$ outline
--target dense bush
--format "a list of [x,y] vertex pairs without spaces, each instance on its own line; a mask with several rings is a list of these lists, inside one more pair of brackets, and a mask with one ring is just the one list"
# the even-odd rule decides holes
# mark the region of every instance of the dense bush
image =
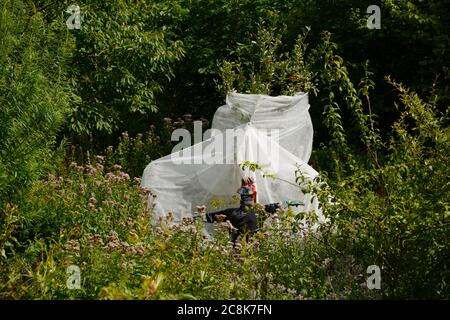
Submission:
[[173,78],[173,65],[183,57],[182,43],[172,33],[171,27],[182,12],[181,8],[168,1],[163,2],[143,1],[128,1],[111,3],[95,1],[83,1],[79,3],[83,14],[82,29],[74,33],[76,43],[71,70],[73,80],[76,84],[77,93],[81,99],[80,104],[74,105],[69,120],[69,129],[77,134],[90,135],[110,134],[131,127],[136,123],[135,119],[157,110],[156,95],[162,92],[170,79]]
[[19,0],[2,1],[0,8],[0,161],[0,206],[5,199],[12,200],[17,194],[21,192],[43,173],[48,165],[52,147],[56,141],[56,136],[61,128],[67,114],[72,97],[71,89],[67,82],[67,75],[65,71],[65,66],[73,48],[73,42],[68,34],[61,26],[61,21],[56,20],[48,24],[41,13],[33,12],[32,7]]
[[[351,254],[363,265],[379,265],[382,270],[382,295],[387,298],[443,298],[449,295],[448,283],[450,275],[448,261],[448,250],[450,231],[449,208],[450,190],[447,178],[449,174],[449,161],[450,133],[444,115],[437,112],[436,107],[432,102],[427,103],[401,85],[393,83],[400,95],[401,103],[398,107],[402,116],[393,124],[393,136],[375,152],[369,150],[369,145],[365,156],[358,155],[353,161],[345,158],[336,160],[332,178],[328,178],[325,171],[320,172],[327,184],[323,187],[318,186],[324,209],[331,221],[329,228],[336,230],[326,235],[326,241],[334,244],[339,251]],[[333,152],[336,146],[318,152]]]

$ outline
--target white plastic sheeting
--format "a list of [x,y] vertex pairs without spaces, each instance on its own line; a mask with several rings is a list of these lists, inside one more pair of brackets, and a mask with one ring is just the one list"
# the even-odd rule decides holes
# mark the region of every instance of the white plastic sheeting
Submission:
[[244,124],[250,123],[257,129],[266,130],[279,129],[279,144],[291,153],[306,163],[308,162],[312,151],[313,135],[313,128],[311,119],[308,111],[309,109],[308,97],[306,93],[298,94],[294,96],[279,96],[275,97],[257,94],[247,94],[231,93],[227,95],[226,104],[218,109],[213,117],[212,127],[219,130],[232,129]]
[[[306,178],[313,178],[319,174],[307,164],[312,150],[313,129],[309,111],[308,96],[304,93],[293,96],[280,96],[274,97],[265,95],[229,93],[226,99],[226,104],[216,111],[212,124],[212,131],[208,138],[199,143],[151,162],[146,168],[143,175],[142,186],[150,189],[156,197],[150,197],[149,201],[154,207],[154,217],[158,219],[172,212],[176,223],[184,217],[192,217],[197,205],[207,205],[207,211],[217,210],[225,207],[238,206],[236,202],[232,203],[231,199],[240,185],[242,175],[249,175],[255,178],[259,203],[265,204],[287,200],[299,200],[306,204],[296,209],[300,211],[318,210],[317,200],[310,201],[310,195],[302,193],[295,181],[295,172],[299,167]],[[263,172],[258,170],[254,172],[242,171],[240,164],[244,161],[249,161],[263,166],[265,172],[273,174],[275,178],[263,177]],[[220,206],[211,209],[210,203],[215,200]]]

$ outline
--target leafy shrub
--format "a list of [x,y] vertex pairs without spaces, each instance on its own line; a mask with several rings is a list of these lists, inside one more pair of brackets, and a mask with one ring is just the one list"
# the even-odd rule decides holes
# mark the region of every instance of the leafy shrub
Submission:
[[23,191],[48,168],[52,152],[51,147],[56,143],[56,137],[67,113],[72,96],[71,89],[66,80],[65,66],[70,56],[70,52],[73,47],[73,41],[60,26],[59,20],[47,25],[42,14],[33,12],[31,6],[19,0],[2,1],[0,15],[0,36],[2,43],[0,47],[0,198],[0,206],[7,201],[17,200],[17,195]]
[[[183,14],[183,9],[172,1],[129,1],[109,3],[89,0],[80,5],[83,15],[82,28],[74,33],[76,44],[72,64],[72,80],[76,85],[76,91],[80,98],[79,103],[72,105],[68,126],[69,131],[82,138],[80,142],[89,142],[88,138],[94,136],[106,136],[112,133],[119,133],[145,115],[154,112],[158,109],[156,102],[157,95],[161,93],[173,77],[173,67],[184,55],[183,45],[173,33],[172,27]],[[103,146],[99,140],[97,145]]]
[[[194,129],[194,122],[191,114],[186,114],[173,120],[167,117],[163,119],[162,124],[159,129],[152,125],[149,130],[143,134],[138,132],[135,137],[131,137],[127,132],[123,132],[116,147],[111,146],[107,147],[104,153],[106,166],[110,168],[115,164],[119,164],[133,177],[140,177],[143,171],[150,161],[157,159],[171,153],[173,148],[178,141],[172,141],[172,132],[177,129],[184,129],[188,130],[192,133]],[[197,122],[201,122],[202,129],[206,129],[209,125],[209,121],[201,117]]]
[[330,219],[330,224],[325,227],[334,231],[326,233],[326,241],[334,244],[340,251],[352,254],[361,265],[377,265],[381,267],[382,275],[383,296],[387,298],[443,298],[449,295],[448,281],[449,277],[447,248],[450,231],[448,202],[450,191],[448,184],[442,181],[442,177],[447,177],[449,169],[449,133],[445,118],[436,111],[436,106],[421,100],[415,93],[388,79],[400,93],[400,98],[403,105],[400,118],[394,123],[393,130],[394,134],[388,142],[380,148],[384,158],[379,158],[368,152],[367,156],[357,155],[350,168],[345,158],[336,160],[337,166],[342,169],[341,175],[330,178],[325,171],[321,172],[326,187],[317,186],[324,212]]
[[315,92],[315,87],[313,81],[313,74],[305,58],[305,54],[307,47],[306,41],[307,32],[299,36],[295,45],[291,53],[283,51],[282,33],[274,25],[266,26],[259,24],[257,34],[254,35],[244,43],[240,43],[233,54],[234,60],[226,60],[222,61],[219,67],[222,78],[218,84],[218,88],[222,94],[227,94],[228,92],[237,91],[244,93],[257,93],[273,95],[292,95],[298,92]]

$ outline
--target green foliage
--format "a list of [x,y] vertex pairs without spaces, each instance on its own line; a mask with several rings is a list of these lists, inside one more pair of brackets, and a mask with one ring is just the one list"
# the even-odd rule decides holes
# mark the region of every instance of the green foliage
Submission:
[[[360,79],[364,77],[363,66],[368,59],[376,88],[371,95],[372,100],[371,111],[386,119],[380,123],[380,133],[385,136],[389,133],[390,127],[397,114],[391,107],[395,96],[382,79],[389,74],[413,88],[425,98],[429,93],[429,85],[437,76],[435,88],[441,109],[448,104],[448,18],[448,7],[444,1],[382,1],[378,4],[381,10],[381,30],[369,30],[366,25],[368,15],[365,9],[374,3],[370,1],[305,1],[301,0],[273,1],[262,0],[250,1],[221,0],[217,1],[183,1],[183,7],[190,9],[182,23],[186,54],[185,63],[177,66],[169,95],[160,102],[165,105],[164,109],[178,115],[188,111],[196,115],[212,116],[216,106],[223,102],[223,92],[230,89],[249,90],[252,73],[261,78],[273,82],[278,80],[267,77],[274,64],[262,65],[262,42],[271,49],[280,38],[281,42],[275,55],[292,52],[297,39],[302,36],[306,27],[310,28],[307,40],[309,50],[321,45],[324,31],[329,31],[338,47],[334,53],[344,59],[350,79]],[[320,110],[326,106],[321,99],[328,99],[328,92],[323,92],[310,102]],[[273,39],[257,38],[260,23],[273,33]],[[323,142],[329,139],[326,127],[316,131],[316,142]],[[214,80],[221,81],[222,76],[236,81],[217,90],[214,86]],[[322,112],[311,113],[314,124],[322,122]],[[348,137],[353,140],[361,138],[351,133]],[[279,85],[286,86],[293,83],[287,82]],[[313,69],[314,73],[321,76],[318,70]],[[240,88],[242,81],[249,82]],[[305,60],[307,65],[315,61]],[[264,91],[264,86],[255,88]],[[274,92],[281,92],[276,86]],[[252,39],[258,43],[252,45]]]
[[[110,168],[115,164],[119,164],[133,177],[140,177],[143,171],[150,161],[160,158],[168,154],[173,150],[174,144],[171,139],[173,130],[180,129],[185,129],[193,131],[194,123],[191,114],[186,114],[181,118],[173,119],[167,117],[163,119],[163,123],[158,130],[155,126],[151,125],[149,130],[145,134],[138,133],[135,137],[131,137],[127,131],[123,132],[116,147],[112,146],[108,146],[104,152],[106,158],[105,162],[106,166]],[[202,126],[204,130],[208,123],[205,119],[201,119],[203,123]]]
[[[352,282],[355,276],[359,277],[360,267],[350,257],[330,259],[328,250],[314,237],[310,237],[308,229],[293,229],[294,222],[292,212],[281,212],[273,218],[279,223],[266,224],[251,242],[241,242],[235,247],[231,244],[227,224],[216,224],[216,236],[212,241],[203,237],[203,223],[201,219],[185,219],[182,224],[172,225],[170,215],[156,227],[150,226],[151,212],[146,203],[150,192],[139,187],[139,179],[132,181],[117,165],[114,172],[106,172],[102,164],[102,157],[97,157],[99,162],[93,165],[80,166],[73,162],[63,176],[50,176],[38,183],[21,208],[9,207],[4,211],[8,217],[17,216],[23,221],[20,225],[9,219],[9,226],[15,225],[5,236],[12,235],[18,239],[2,248],[0,260],[0,298],[29,299],[210,299],[283,299],[323,298],[347,298],[360,293],[359,297],[372,295],[366,290],[351,291],[352,286],[358,287],[359,283]],[[66,285],[68,276],[65,269],[71,265],[78,265],[81,271],[81,289],[72,291]]]
[[[258,23],[270,26],[282,26],[283,16],[279,14],[289,6],[285,1],[261,0],[180,0],[181,6],[189,10],[187,15],[181,20],[179,36],[182,37],[186,52],[184,60],[175,69],[175,78],[166,94],[160,101],[163,109],[169,111],[171,116],[178,116],[187,112],[191,113],[196,117],[202,116],[209,119],[213,114],[216,106],[223,102],[223,94],[217,88],[217,81],[223,76],[219,68],[221,62],[226,61],[233,62],[236,57],[235,53],[240,46],[251,48],[250,38],[254,39],[258,32]],[[258,60],[246,54],[250,60],[241,61],[250,64]],[[253,50],[257,54],[257,46],[253,46]]]
[[127,132],[123,133],[116,148],[112,146],[108,147],[105,153],[107,166],[111,167],[115,164],[119,164],[123,167],[125,171],[130,173],[132,177],[140,177],[145,167],[151,161],[170,153],[172,145],[170,140],[161,141],[161,138],[154,133],[153,129],[144,135],[139,133],[136,137],[129,137]]
[[[140,188],[140,179],[133,180],[116,165],[111,172],[105,172],[103,157],[99,156],[95,164],[82,166],[72,163],[64,176],[55,176],[51,174],[44,180],[34,186],[19,210],[15,207],[6,207],[3,211],[7,220],[6,230],[2,230],[2,237],[8,240],[1,248],[3,255],[0,266],[2,270],[2,297],[27,298],[38,296],[45,298],[59,297],[64,298],[75,297],[66,286],[66,267],[71,264],[79,264],[82,269],[88,262],[94,269],[93,277],[98,278],[99,268],[104,270],[100,274],[107,274],[105,268],[120,269],[115,263],[121,258],[121,253],[142,256],[148,236],[149,214],[145,204],[149,192]],[[97,279],[92,281],[83,293],[84,297],[95,297],[99,284]],[[104,250],[115,250],[119,251],[107,257],[100,253]],[[89,256],[80,256],[80,242],[82,252],[89,251]],[[111,277],[107,275],[100,284],[106,284]],[[101,247],[105,239],[110,239],[105,248]],[[10,216],[15,216],[20,222],[19,226]],[[102,259],[108,259],[108,265]]]
[[238,44],[236,51],[231,54],[236,57],[234,61],[223,61],[220,66],[220,72],[222,76],[222,83],[217,84],[219,89],[223,94],[234,91],[246,93],[259,93],[273,95],[292,95],[299,92],[314,92],[313,76],[305,60],[306,42],[305,44],[306,33],[299,37],[291,54],[282,51],[282,43],[281,33],[277,33],[277,29],[274,27],[265,28],[260,24],[257,33],[249,39],[248,43]]
[[[361,265],[379,265],[382,270],[382,295],[387,298],[443,298],[449,295],[448,281],[450,276],[447,250],[450,231],[449,208],[450,190],[448,181],[441,179],[449,176],[449,130],[444,117],[437,110],[435,105],[422,101],[417,94],[388,79],[391,84],[398,90],[403,106],[399,120],[394,123],[393,130],[394,134],[387,145],[381,150],[384,155],[383,159],[372,157],[366,157],[355,160],[352,167],[345,165],[339,166],[343,171],[332,179],[328,177],[326,171],[320,171],[325,183],[316,184],[311,190],[316,191],[322,204],[323,211],[330,222],[322,226],[326,243],[332,243],[339,251],[352,254]],[[336,161],[346,161],[345,157]]]
[[56,143],[56,136],[62,125],[68,110],[72,97],[71,89],[68,84],[65,66],[73,46],[73,41],[69,34],[60,27],[59,20],[47,25],[42,14],[38,12],[33,12],[33,7],[19,0],[3,1],[0,7],[0,158],[0,205],[5,201],[11,200],[44,172],[51,155],[51,147]]
[[[330,33],[324,32],[322,36],[322,41],[318,47],[313,49],[312,54],[316,63],[318,79],[317,78],[318,85],[321,89],[317,96],[322,97],[323,109],[323,123],[328,130],[331,138],[330,144],[334,150],[347,157],[347,161],[351,166],[352,162],[348,138],[358,137],[360,141],[350,141],[353,148],[363,145],[372,158],[377,158],[377,150],[382,144],[379,130],[375,125],[374,116],[371,111],[370,92],[374,87],[374,82],[369,78],[372,73],[368,70],[369,64],[367,60],[363,66],[364,70],[364,75],[357,88],[351,79],[349,71],[342,57],[335,53],[338,47],[337,44],[332,42]],[[347,108],[346,113],[341,109],[341,105]],[[344,122],[349,128],[344,128]],[[336,168],[337,172],[341,169]]]
[[183,57],[182,43],[173,34],[171,25],[175,23],[184,10],[173,1],[123,1],[111,3],[100,1],[83,1],[79,3],[83,16],[81,30],[73,30],[76,41],[71,71],[72,80],[76,85],[77,93],[81,99],[80,103],[73,105],[69,121],[70,130],[77,134],[107,134],[125,129],[133,119],[139,119],[143,115],[157,111],[156,96],[163,91],[169,80],[173,78],[173,65]]

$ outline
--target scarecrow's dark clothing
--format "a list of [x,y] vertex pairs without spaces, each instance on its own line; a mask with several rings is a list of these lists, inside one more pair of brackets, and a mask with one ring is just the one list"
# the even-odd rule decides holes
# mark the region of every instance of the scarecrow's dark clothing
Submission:
[[[229,221],[237,230],[237,232],[232,234],[232,241],[235,242],[240,235],[247,232],[247,236],[252,234],[256,232],[257,228],[257,217],[252,206],[246,206],[242,205],[238,208],[229,208],[224,210],[208,213],[206,213],[206,218],[207,222],[212,223],[216,220],[216,215],[225,215],[225,221]],[[265,211],[269,213],[274,213],[279,206],[276,204],[265,205]]]

